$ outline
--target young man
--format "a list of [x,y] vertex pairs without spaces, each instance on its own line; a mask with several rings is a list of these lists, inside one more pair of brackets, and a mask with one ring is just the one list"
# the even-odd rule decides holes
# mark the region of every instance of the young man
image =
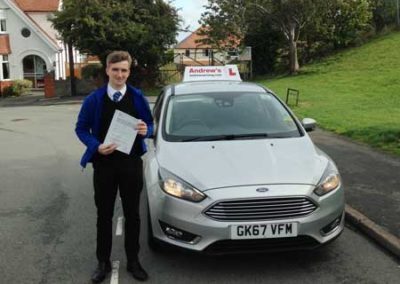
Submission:
[[[109,78],[108,85],[96,90],[85,99],[81,108],[75,130],[78,137],[87,148],[81,160],[81,164],[84,168],[88,162],[92,162],[94,170],[93,180],[94,184],[94,197],[97,210],[97,246],[96,253],[98,261],[98,265],[91,278],[94,283],[101,283],[112,269],[110,259],[112,243],[112,221],[116,196],[119,189],[125,220],[125,248],[127,259],[127,270],[138,280],[144,281],[149,277],[138,260],[140,223],[139,208],[139,201],[143,183],[141,156],[147,151],[144,142],[144,138],[149,137],[153,131],[153,121],[148,103],[142,92],[126,83],[129,76],[132,60],[128,52],[120,51],[114,51],[108,55],[107,60],[106,72]],[[117,109],[139,119],[137,129],[138,133],[131,151],[129,155],[116,150],[119,145],[103,143],[113,116]]]

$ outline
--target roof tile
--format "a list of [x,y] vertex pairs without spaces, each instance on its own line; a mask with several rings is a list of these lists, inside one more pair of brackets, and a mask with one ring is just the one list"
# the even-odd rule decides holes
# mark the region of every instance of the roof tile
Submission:
[[22,10],[25,12],[53,12],[58,10],[60,0],[13,0],[20,8]]
[[[209,49],[213,47],[209,44],[206,44],[200,41],[203,39],[207,39],[207,35],[202,35],[198,34],[205,28],[201,27],[195,31],[176,45],[174,49]],[[222,46],[228,47],[233,45],[233,47],[236,47],[240,45],[240,39],[234,36],[229,36],[226,41],[221,41],[220,44]]]
[[203,48],[201,49],[211,48],[211,46],[207,44],[205,44],[201,42],[196,42],[202,39],[207,38],[207,36],[202,36],[197,33],[200,32],[201,28],[199,28],[188,36],[175,46],[175,49],[188,49]]

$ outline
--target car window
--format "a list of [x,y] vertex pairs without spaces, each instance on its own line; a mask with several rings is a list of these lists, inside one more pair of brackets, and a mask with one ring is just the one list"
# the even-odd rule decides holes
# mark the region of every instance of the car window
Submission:
[[153,116],[156,123],[158,123],[160,118],[161,111],[161,107],[163,103],[164,97],[165,92],[163,91],[162,91],[157,98],[153,109]]
[[244,136],[248,135],[250,139],[252,134],[265,134],[269,137],[279,138],[292,137],[297,137],[302,135],[296,123],[291,115],[278,99],[268,93],[216,93],[214,94],[206,93],[204,94],[194,94],[174,96],[170,97],[164,122],[163,129],[166,140],[171,141],[184,141],[192,138],[201,137],[210,138],[222,135],[231,135]]

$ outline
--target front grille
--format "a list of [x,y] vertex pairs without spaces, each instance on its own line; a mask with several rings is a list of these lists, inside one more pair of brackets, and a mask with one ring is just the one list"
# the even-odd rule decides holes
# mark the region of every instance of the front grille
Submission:
[[214,204],[203,212],[205,215],[215,220],[222,221],[257,221],[277,219],[286,219],[303,217],[315,211],[317,207],[312,201],[305,197],[290,197],[286,198],[270,198],[256,199],[230,200],[222,201]]
[[311,237],[307,236],[296,236],[298,237],[284,238],[278,238],[254,240],[226,240],[218,241],[212,244],[205,249],[204,252],[206,254],[216,255],[221,254],[244,253],[261,253],[266,252],[287,251],[309,249],[313,249],[319,247],[321,244],[317,241]]

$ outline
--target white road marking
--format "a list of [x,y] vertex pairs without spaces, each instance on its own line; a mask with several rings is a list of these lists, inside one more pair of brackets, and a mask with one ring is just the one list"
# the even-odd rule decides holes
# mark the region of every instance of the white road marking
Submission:
[[122,229],[123,217],[118,217],[117,225],[116,230],[116,236],[118,236],[122,235]]
[[119,266],[120,262],[117,260],[112,262],[112,273],[111,277],[110,284],[118,284],[119,280]]

